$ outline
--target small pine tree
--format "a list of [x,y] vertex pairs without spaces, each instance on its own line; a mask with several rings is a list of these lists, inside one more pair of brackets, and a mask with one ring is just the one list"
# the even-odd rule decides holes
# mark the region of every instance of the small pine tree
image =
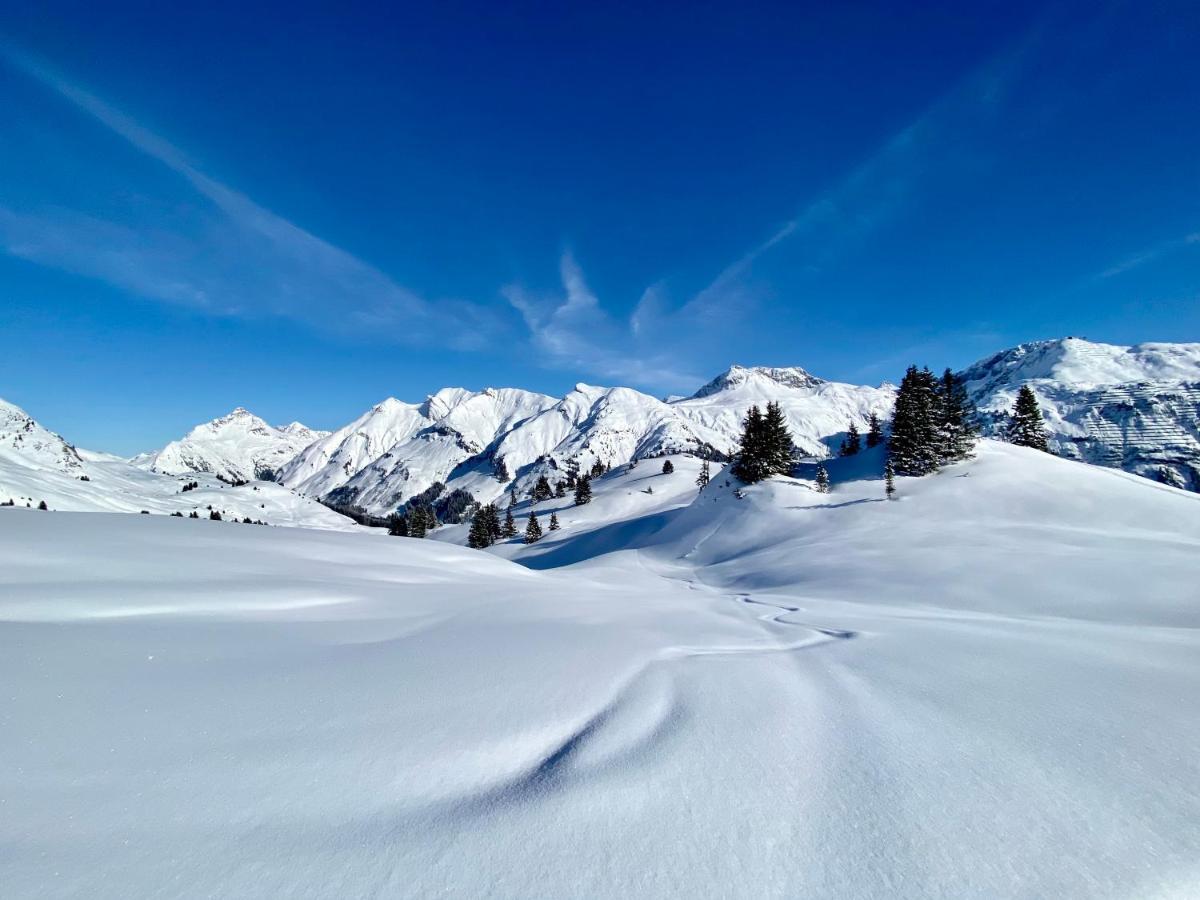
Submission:
[[1016,445],[1024,446],[1048,452],[1048,447],[1043,418],[1036,396],[1027,384],[1020,388],[1015,402],[1008,429],[1008,441]]
[[889,457],[885,465],[884,476],[885,474],[885,493],[886,499],[891,500],[896,492],[895,481],[895,469]]
[[574,504],[578,506],[586,504],[590,502],[592,498],[592,493],[589,476],[583,475],[578,479],[574,494]]
[[210,513],[209,519],[215,521],[222,521],[222,517],[220,512],[214,509]]
[[602,476],[606,470],[605,465],[598,457],[593,464],[590,471],[590,477],[595,478]]
[[816,471],[816,479],[817,491],[824,494],[830,493],[831,488],[829,475],[827,470],[824,466],[819,464]]
[[515,537],[517,533],[512,506],[510,505],[506,510],[504,522],[501,531],[501,536],[505,538],[510,538]]
[[407,537],[409,535],[408,520],[404,515],[394,515],[389,519],[388,534],[391,536],[403,536]]
[[873,448],[882,443],[883,439],[883,434],[881,425],[878,417],[876,413],[872,412],[869,418],[869,425],[866,440],[866,447]]
[[194,510],[189,514],[188,518],[195,519],[200,519],[198,511]]
[[560,499],[565,498],[566,494],[566,484],[564,480],[560,480],[555,483],[554,496]]
[[37,506],[37,510],[48,511],[48,506],[45,500],[41,500]]
[[533,499],[537,502],[541,502],[550,499],[553,495],[553,491],[545,475],[540,475],[537,480],[533,492]]
[[710,463],[708,459],[704,459],[702,463],[700,471],[695,482],[701,492],[709,484],[711,477]]
[[760,408],[753,404],[743,421],[743,429],[732,470],[733,474],[745,483],[750,484],[766,478],[770,474],[765,464],[764,427],[763,418]]
[[506,463],[503,458],[496,458],[493,463],[493,473],[496,480],[502,484],[510,481],[510,475]]
[[552,513],[550,518],[549,525],[549,531],[553,532],[554,531],[560,530],[560,525],[556,513]]
[[524,537],[524,543],[529,544],[535,543],[542,538],[542,530],[535,514],[531,512],[528,519],[527,526]]
[[860,434],[856,424],[852,421],[849,425],[846,439],[842,442],[841,453],[842,456],[852,456],[860,452],[862,444]]
[[671,461],[669,459],[664,461],[662,468],[662,474],[666,475],[674,473],[674,467]]

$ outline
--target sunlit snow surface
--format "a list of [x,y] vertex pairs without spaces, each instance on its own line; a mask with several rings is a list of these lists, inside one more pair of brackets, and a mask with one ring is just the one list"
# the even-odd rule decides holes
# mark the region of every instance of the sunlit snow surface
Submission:
[[543,525],[556,508],[565,527],[531,549],[514,542],[484,554],[447,543],[169,518],[0,509],[0,884],[3,897],[1132,897],[1196,897],[1200,880],[1200,497],[1116,473],[987,442],[975,460],[922,480],[900,479],[899,500],[884,502],[873,455],[830,463],[836,489],[819,495],[805,479],[778,480],[735,494],[722,475],[696,500],[694,461],[678,458],[674,475],[659,475],[650,461],[598,480],[592,505],[539,504]]

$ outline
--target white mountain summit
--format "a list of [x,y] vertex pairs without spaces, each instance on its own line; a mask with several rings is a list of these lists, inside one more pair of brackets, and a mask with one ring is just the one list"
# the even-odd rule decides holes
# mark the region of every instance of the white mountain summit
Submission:
[[251,480],[273,473],[290,461],[304,448],[328,433],[311,430],[297,421],[278,429],[241,407],[230,413],[194,428],[183,438],[168,444],[160,450],[134,459],[138,465],[163,474],[184,474],[190,472],[208,472],[230,481]]

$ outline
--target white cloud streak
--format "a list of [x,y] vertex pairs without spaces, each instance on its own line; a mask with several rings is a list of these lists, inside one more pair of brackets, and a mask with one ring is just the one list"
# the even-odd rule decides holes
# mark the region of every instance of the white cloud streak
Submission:
[[191,210],[177,228],[156,229],[102,219],[59,206],[23,212],[0,205],[0,243],[12,255],[96,279],[149,299],[198,307],[218,315],[284,317],[336,331],[410,343],[437,339],[466,349],[484,341],[483,331],[499,325],[490,312],[474,305],[455,301],[430,302],[399,284],[377,268],[336,247],[198,169],[181,150],[103,100],[66,79],[40,60],[0,43],[0,58],[122,138],[138,151],[178,175],[211,206]]
[[1175,239],[1169,240],[1135,254],[1107,268],[1096,275],[1094,280],[1105,280],[1141,267],[1189,246],[1200,246],[1200,232],[1194,232]]

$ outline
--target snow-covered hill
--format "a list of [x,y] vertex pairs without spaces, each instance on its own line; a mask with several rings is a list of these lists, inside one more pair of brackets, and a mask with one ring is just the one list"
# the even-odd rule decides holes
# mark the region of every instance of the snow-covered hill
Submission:
[[975,458],[923,479],[899,479],[898,500],[884,502],[876,453],[830,463],[833,493],[820,495],[808,479],[775,479],[737,492],[721,473],[697,496],[688,457],[671,476],[648,460],[598,479],[592,504],[563,511],[564,528],[539,545],[498,547],[530,566],[446,543],[171,519],[0,509],[0,683],[5,684],[0,745],[0,881],[10,897],[224,896],[1182,898],[1200,893],[1200,615],[1195,588],[1200,552],[1200,497],[1128,475],[986,441]]
[[211,473],[230,481],[246,481],[271,477],[306,447],[329,433],[310,429],[297,421],[278,429],[240,406],[228,414],[196,427],[180,440],[169,443],[159,451],[134,458],[136,464],[164,474]]
[[[0,503],[12,502],[18,507],[36,507],[44,501],[52,511],[112,512],[197,515],[207,518],[214,509],[225,518],[260,520],[270,524],[357,531],[356,523],[313,500],[272,482],[254,482],[235,488],[219,480],[214,474],[206,472],[172,476],[144,468],[114,455],[77,449],[13,405],[0,400]],[[183,489],[194,482],[195,489]]]
[[985,433],[1001,434],[1020,385],[1027,383],[1038,397],[1048,426],[1053,451],[1061,456],[1125,470],[1154,479],[1161,479],[1200,492],[1200,344],[1149,343],[1126,347],[1070,338],[1019,345],[973,365],[963,373],[971,395],[983,413]]

